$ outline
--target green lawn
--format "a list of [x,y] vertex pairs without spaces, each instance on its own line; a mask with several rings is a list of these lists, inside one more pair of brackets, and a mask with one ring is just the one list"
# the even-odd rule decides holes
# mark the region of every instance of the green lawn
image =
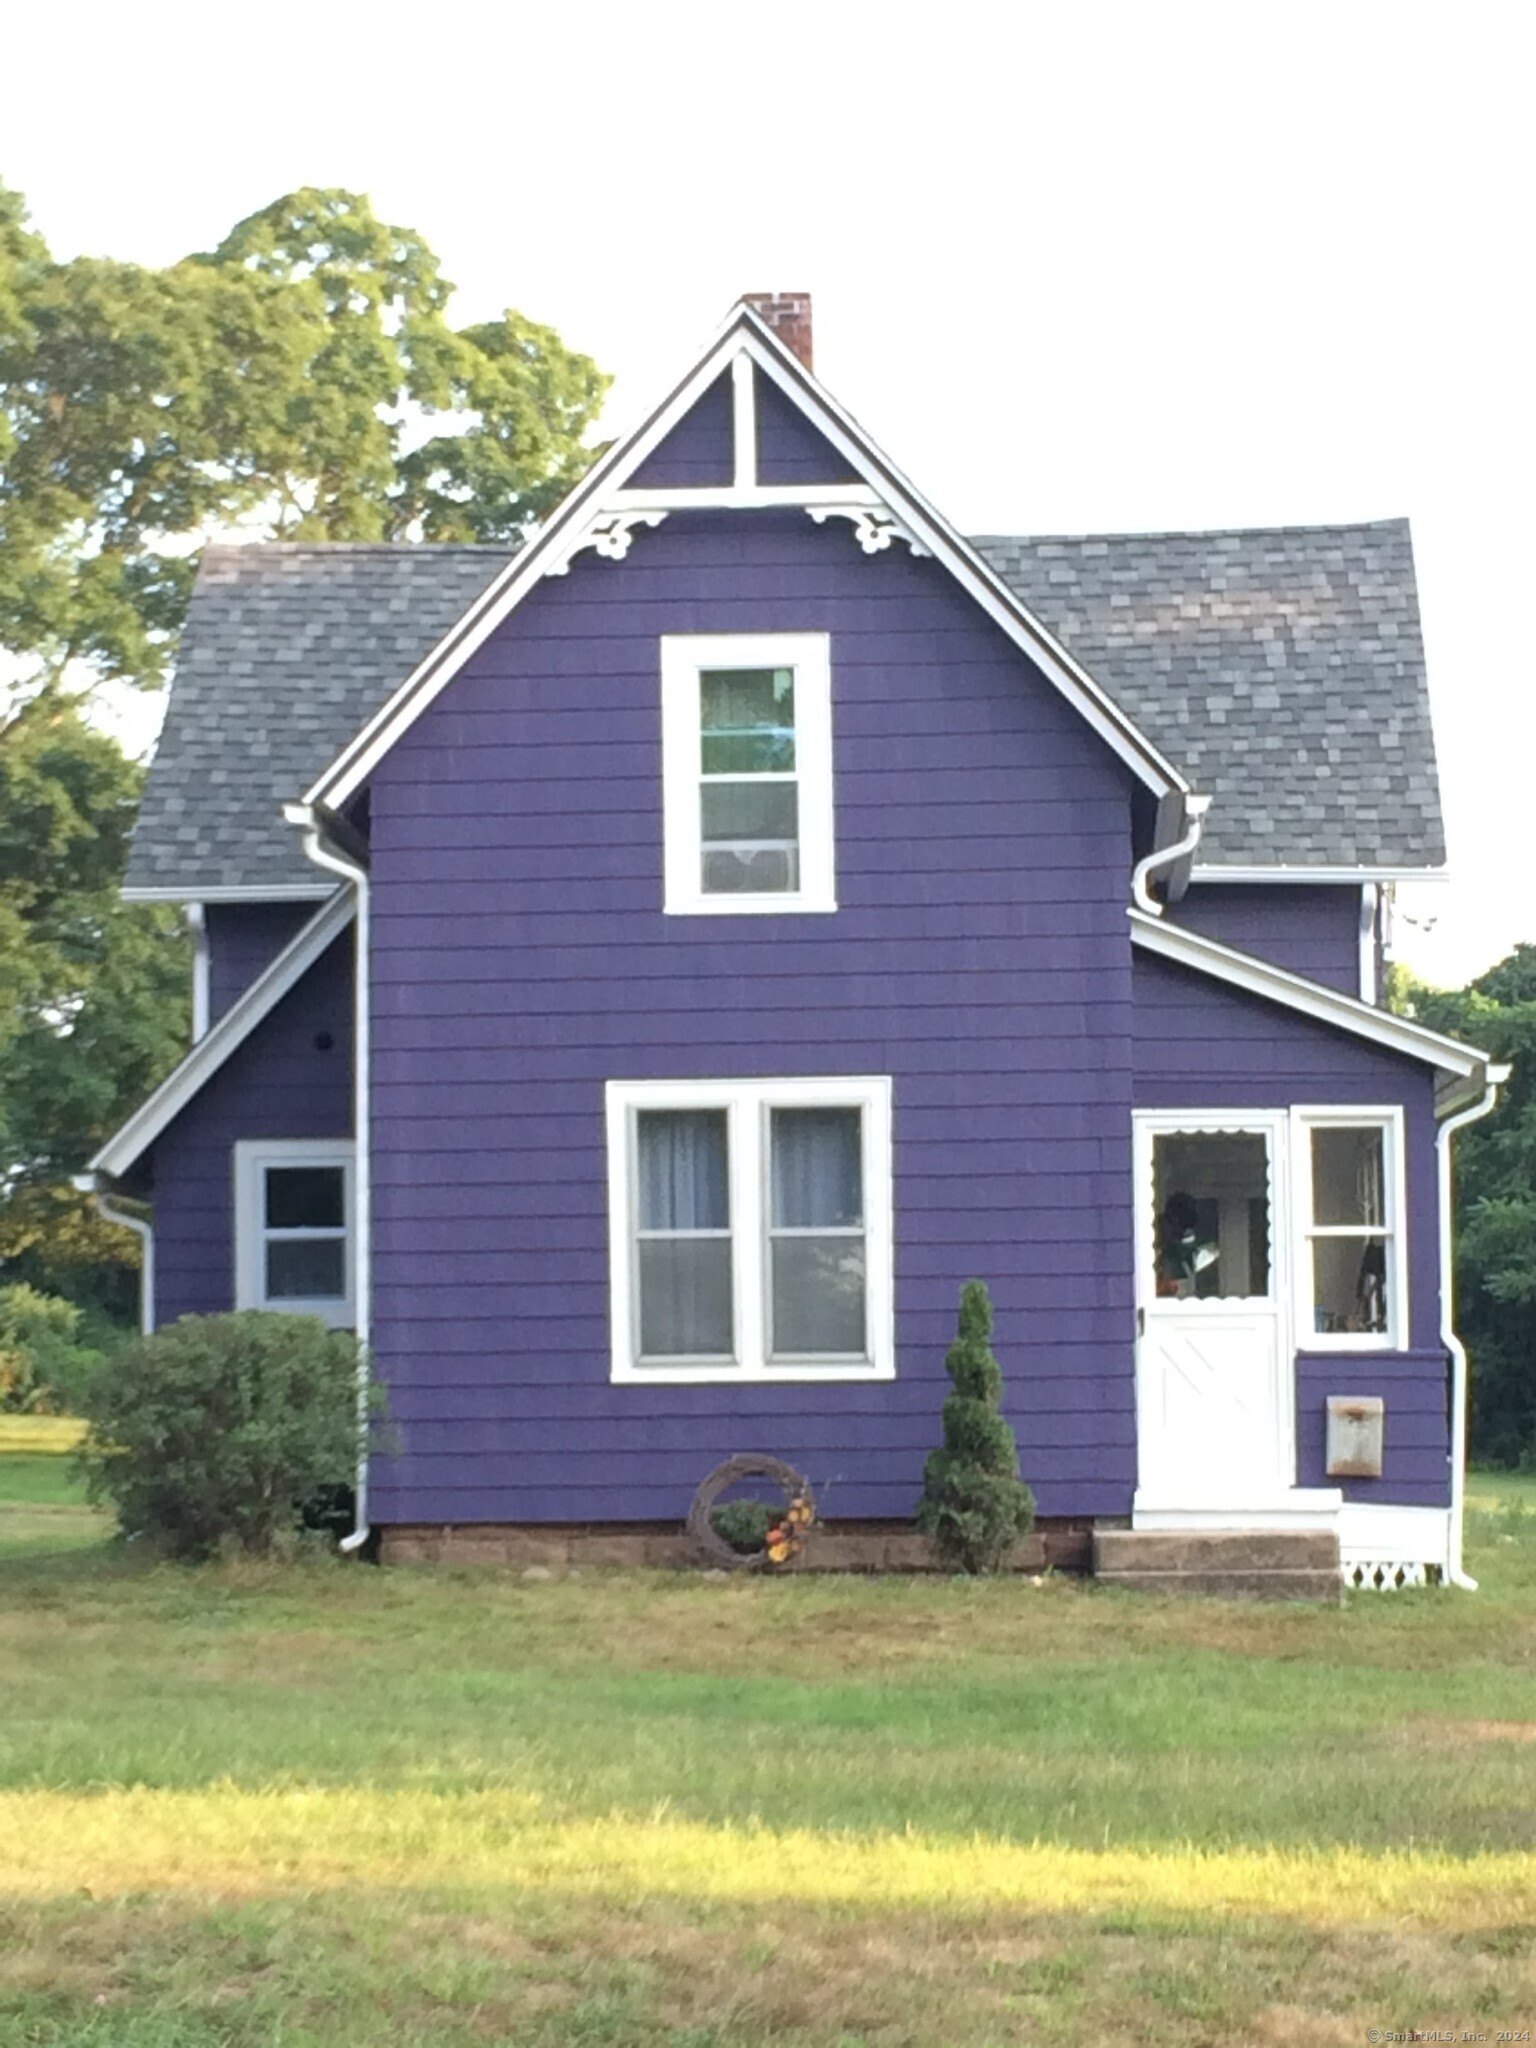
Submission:
[[1070,1583],[751,1581],[597,1572],[545,1583],[496,1572],[377,1570],[316,1560],[279,1569],[158,1570],[112,1550],[56,1457],[0,1454],[0,2048],[347,2048],[360,2043],[855,2048],[1022,2042],[1364,2042],[1369,2028],[1536,2028],[1536,1480],[1489,1475],[1475,1479],[1468,1559],[1484,1590],[1356,1596],[1343,1612],[1164,1602]]

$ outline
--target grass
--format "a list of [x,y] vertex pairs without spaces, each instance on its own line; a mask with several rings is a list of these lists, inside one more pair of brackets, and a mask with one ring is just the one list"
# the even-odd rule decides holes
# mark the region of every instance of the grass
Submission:
[[359,2048],[372,2043],[854,2048],[1018,2042],[1360,2042],[1374,2028],[1520,2029],[1536,2021],[1536,1479],[1482,1474],[1470,1488],[1469,1561],[1484,1591],[1356,1595],[1343,1611],[1164,1602],[1070,1583],[746,1581],[599,1572],[537,1584],[494,1571],[373,1571],[321,1561],[182,1572],[115,1552],[57,1456],[0,1456],[0,2048]]

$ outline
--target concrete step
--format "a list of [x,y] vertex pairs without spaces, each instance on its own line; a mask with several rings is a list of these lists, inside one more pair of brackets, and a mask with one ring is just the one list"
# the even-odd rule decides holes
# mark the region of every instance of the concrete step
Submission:
[[1340,1554],[1337,1532],[1331,1529],[1261,1529],[1167,1531],[1163,1530],[1102,1530],[1094,1536],[1094,1569],[1097,1576],[1199,1571],[1339,1570]]
[[1178,1530],[1106,1530],[1094,1534],[1094,1576],[1108,1584],[1161,1593],[1240,1599],[1299,1600],[1336,1605],[1342,1598],[1339,1542],[1335,1531],[1318,1529]]

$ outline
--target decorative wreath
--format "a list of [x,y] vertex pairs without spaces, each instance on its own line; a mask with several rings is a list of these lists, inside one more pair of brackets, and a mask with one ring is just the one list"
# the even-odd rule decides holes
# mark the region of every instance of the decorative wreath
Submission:
[[[784,1461],[758,1453],[735,1456],[713,1470],[698,1488],[686,1520],[689,1534],[714,1565],[728,1569],[771,1570],[791,1565],[801,1553],[816,1518],[814,1495],[807,1479]],[[780,1487],[784,1497],[783,1511],[767,1531],[762,1549],[746,1553],[731,1545],[714,1526],[713,1511],[733,1485],[748,1479],[764,1479]]]

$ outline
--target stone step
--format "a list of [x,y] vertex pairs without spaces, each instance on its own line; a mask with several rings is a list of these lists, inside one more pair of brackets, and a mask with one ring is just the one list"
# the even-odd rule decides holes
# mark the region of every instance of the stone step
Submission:
[[1096,1576],[1130,1579],[1148,1574],[1283,1571],[1339,1571],[1340,1553],[1337,1532],[1331,1529],[1262,1529],[1244,1530],[1103,1530],[1094,1534],[1093,1566]]
[[1341,1605],[1344,1588],[1338,1570],[1270,1568],[1253,1570],[1153,1571],[1098,1573],[1099,1582],[1133,1591],[1242,1600],[1304,1601],[1316,1604]]

